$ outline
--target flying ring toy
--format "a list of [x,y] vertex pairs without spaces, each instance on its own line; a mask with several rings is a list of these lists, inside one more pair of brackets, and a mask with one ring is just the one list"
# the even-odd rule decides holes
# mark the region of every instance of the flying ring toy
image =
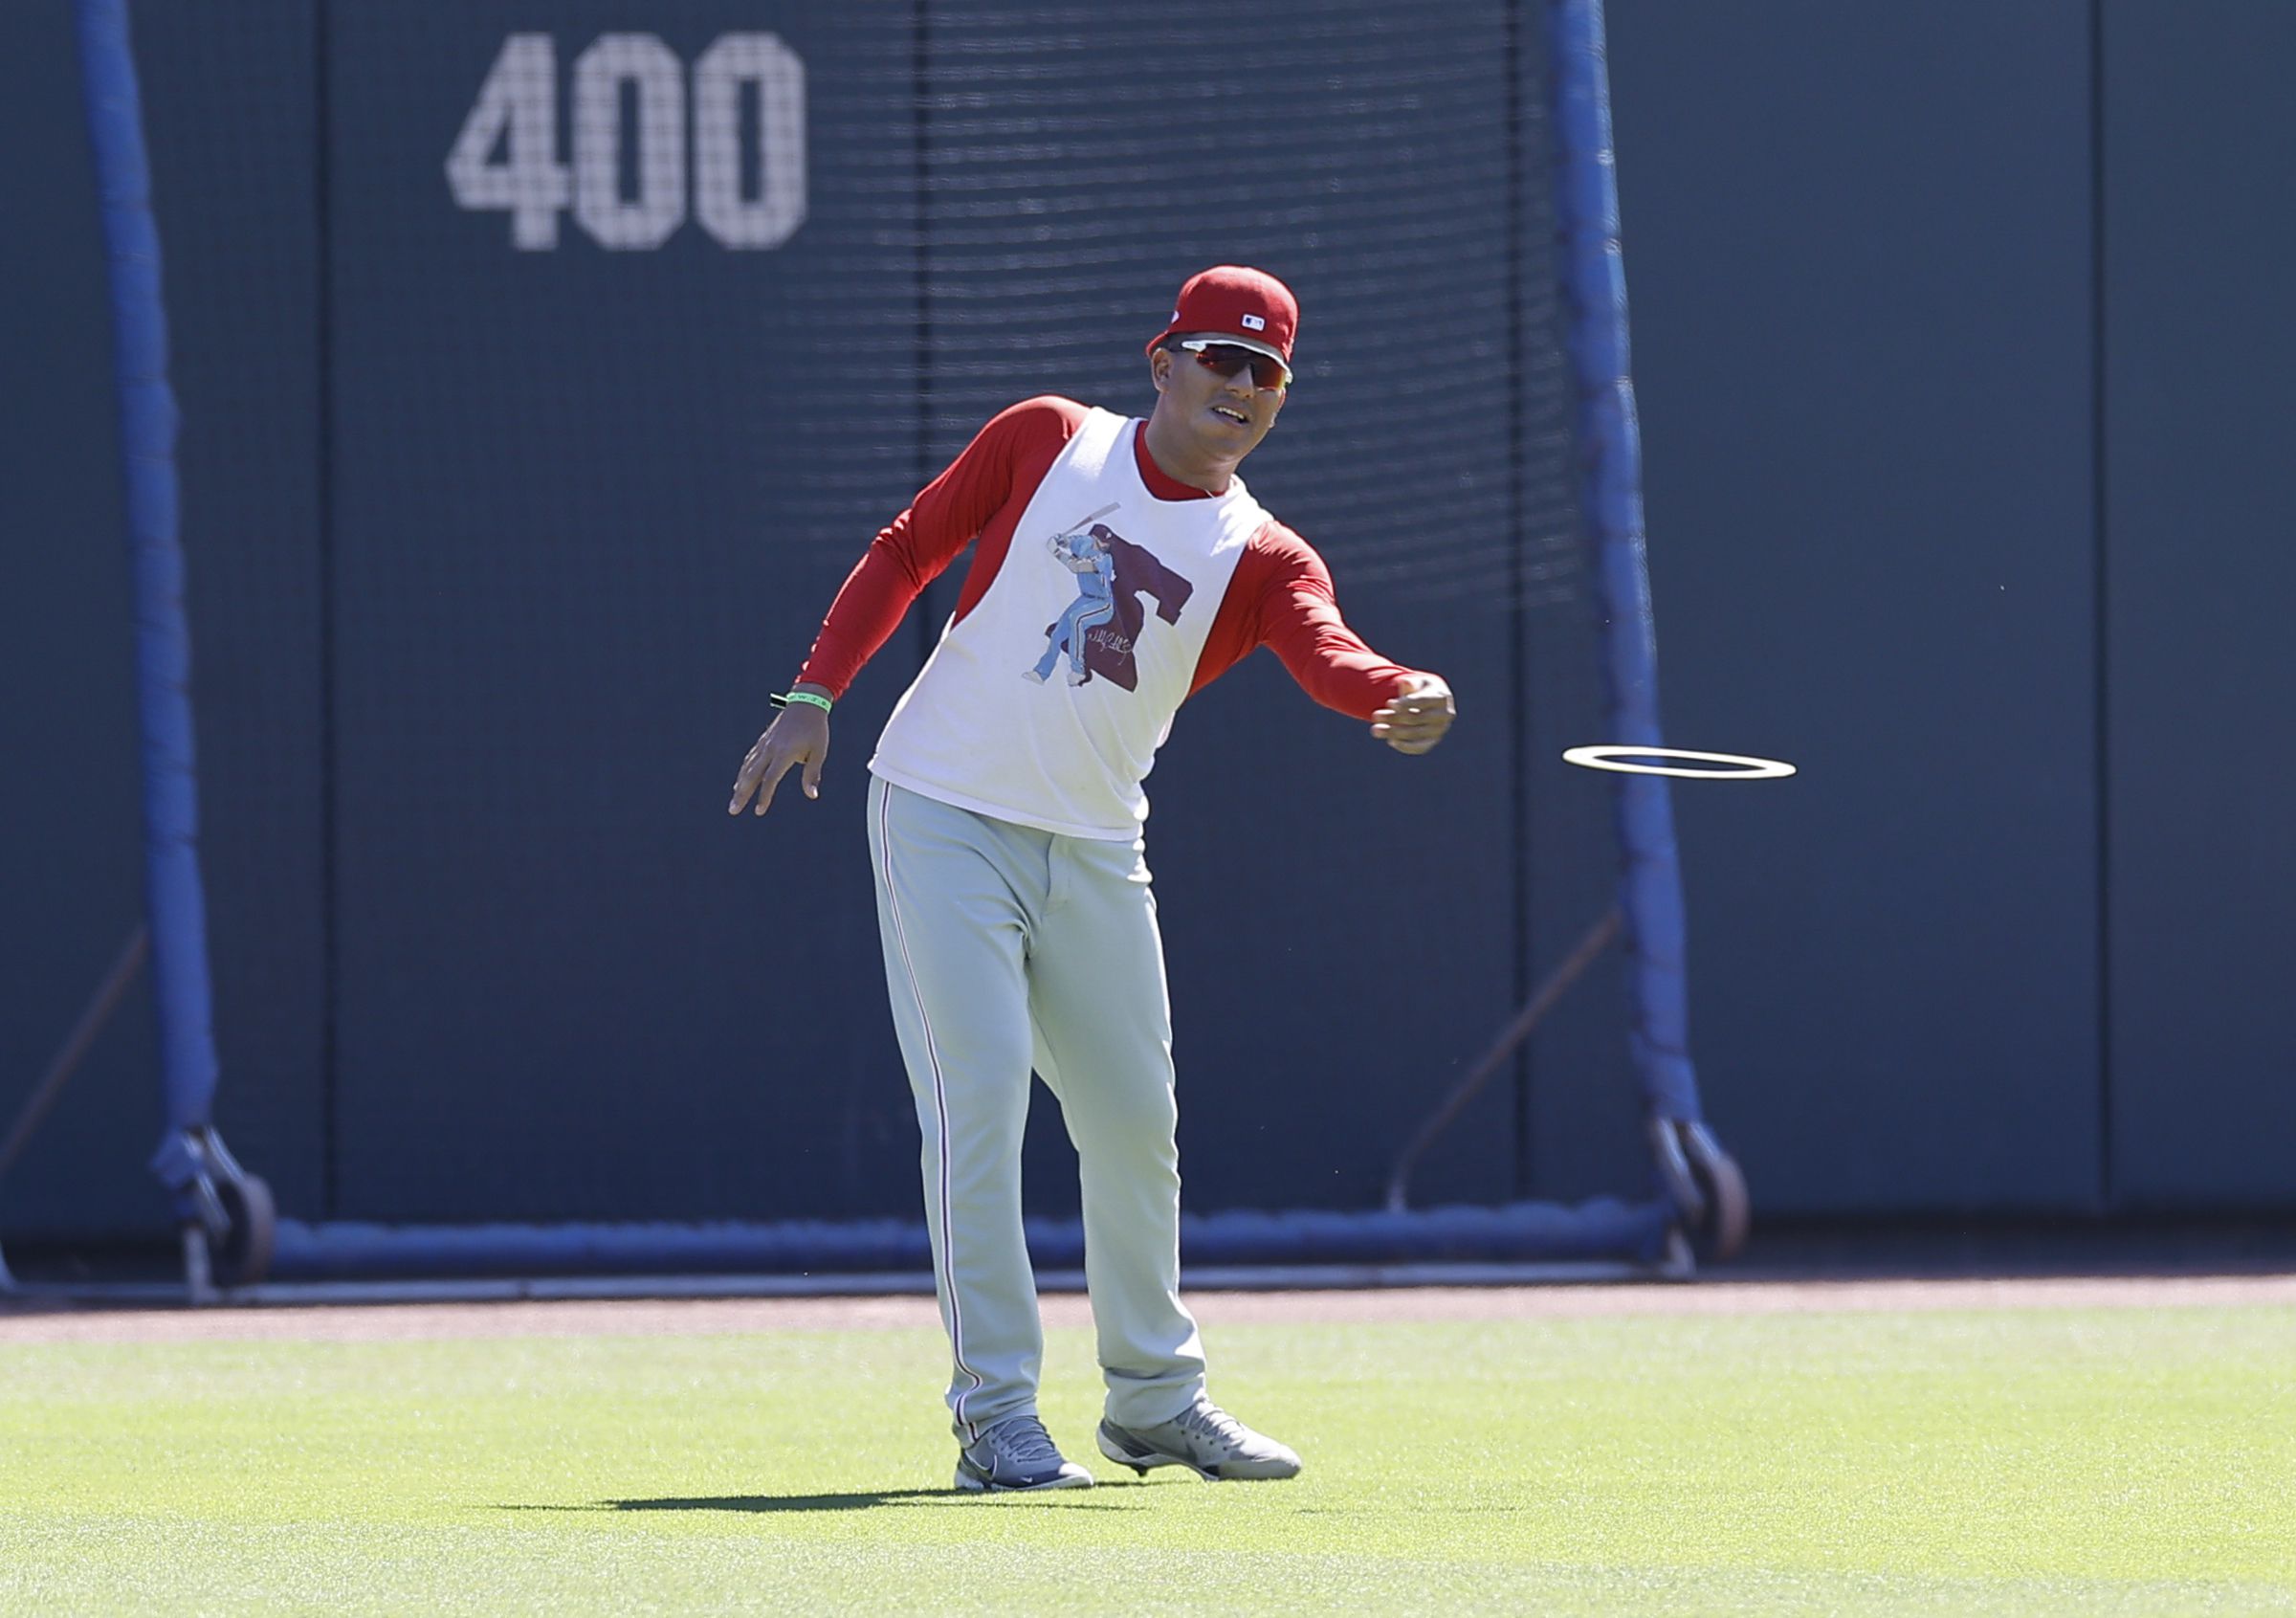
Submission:
[[[1797,766],[1783,761],[1667,747],[1605,744],[1571,747],[1562,754],[1564,762],[1585,767],[1618,772],[1692,779],[1749,781],[1789,777],[1797,774]],[[1682,768],[1657,765],[1623,762],[1629,758],[1661,758],[1739,767],[1726,769]]]

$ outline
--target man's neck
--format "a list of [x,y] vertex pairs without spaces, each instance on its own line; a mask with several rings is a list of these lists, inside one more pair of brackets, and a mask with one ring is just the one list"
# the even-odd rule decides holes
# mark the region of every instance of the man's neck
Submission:
[[1149,417],[1142,439],[1152,459],[1166,476],[1182,484],[1216,494],[1225,492],[1241,458],[1216,460],[1204,458],[1184,433],[1159,411]]

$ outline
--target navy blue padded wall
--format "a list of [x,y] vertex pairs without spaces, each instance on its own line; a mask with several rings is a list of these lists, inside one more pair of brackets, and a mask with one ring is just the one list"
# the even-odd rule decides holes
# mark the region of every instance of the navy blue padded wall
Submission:
[[[1160,329],[1181,278],[1212,262],[1257,263],[1300,295],[1299,381],[1277,427],[1244,471],[1254,495],[1326,553],[1350,619],[1389,656],[1446,674],[1467,715],[1446,745],[1423,759],[1401,758],[1298,692],[1271,655],[1257,656],[1184,706],[1149,785],[1148,857],[1157,874],[1175,1009],[1182,1162],[1191,1207],[1360,1206],[1376,1198],[1400,1141],[1511,1009],[1516,971],[1511,665],[1519,497],[1511,480],[1511,188],[1521,169],[1509,123],[1512,7],[1492,3],[1406,16],[1388,5],[1316,2],[1255,7],[1249,27],[1226,30],[1227,8],[1175,7],[1024,19],[998,6],[934,5],[929,26],[930,426],[938,464],[1005,403],[1047,390],[1144,415],[1155,402],[1141,345]],[[1512,1085],[1497,1084],[1428,1164],[1420,1187],[1432,1200],[1492,1200],[1514,1189]],[[1028,1160],[1031,1203],[1074,1202],[1051,1109],[1040,1107]]]
[[308,1218],[327,1212],[324,1147],[323,723],[318,192],[317,10],[305,0],[266,0],[233,9],[228,26],[207,10],[144,3],[133,18],[166,277],[171,375],[184,416],[178,449],[200,771],[201,839],[220,1076],[215,1118],[236,1156],[269,1181],[283,1210]]
[[[42,157],[0,166],[0,211],[11,247],[0,255],[0,443],[7,445],[0,483],[0,758],[6,761],[0,844],[0,1131],[6,1130],[143,915],[143,849],[129,609],[108,301],[70,4],[50,0],[11,11],[9,51],[0,55],[0,149]],[[141,1166],[158,1141],[162,1117],[147,986],[141,983],[68,1087],[56,1108],[0,1187],[0,1233],[160,1230],[167,1219],[167,1201]]]
[[2108,507],[2112,1185],[2126,1208],[2296,1206],[2287,1141],[2296,1131],[2296,1040],[2287,1014],[2287,964],[2296,955],[2296,847],[2288,836],[2296,765],[2279,743],[2296,697],[2296,647],[2285,619],[2296,578],[2296,483],[2289,478],[2296,323],[2288,309],[2287,269],[2296,252],[2296,141],[2284,71],[2296,48],[2296,12],[2270,0],[2239,0],[2175,11],[2109,0],[2104,9],[2108,481]]
[[1648,518],[1667,726],[1675,744],[1784,756],[1804,772],[1784,785],[1684,787],[1676,795],[1691,932],[1692,1038],[1711,1113],[1770,1212],[2094,1207],[2100,1194],[2090,394],[2090,180],[2086,13],[2079,7],[1974,0],[1916,7],[1843,7],[1809,0],[1703,8],[1618,0],[1610,9],[1620,174],[1647,465]]
[[[1205,257],[1260,255],[1309,299],[1300,399],[1251,472],[1254,487],[1333,555],[1352,616],[1399,654],[1452,673],[1468,715],[1423,762],[1375,750],[1258,658],[1183,714],[1154,792],[1197,1203],[1361,1201],[1395,1138],[1506,1013],[1524,967],[1495,895],[1520,878],[1538,912],[1528,942],[1550,960],[1607,875],[1512,866],[1499,724],[1541,731],[1527,699],[1503,720],[1506,611],[1415,592],[1367,496],[1381,442],[1335,424],[1394,335],[1283,255],[1401,204],[1373,171],[1216,168],[1226,211],[1184,242],[1124,213],[1125,175],[1089,172],[1058,214],[997,114],[1068,74],[1089,154],[1139,110],[1093,48],[989,49],[997,18],[938,8],[821,27],[795,10],[681,7],[665,22],[572,3],[412,38],[336,7],[337,583],[342,1059],[338,1212],[419,1217],[908,1211],[915,1127],[885,1027],[857,811],[869,743],[923,635],[914,625],[843,709],[828,795],[764,824],[725,825],[717,798],[815,617],[875,524],[985,413],[1051,386],[1144,409],[1134,308]],[[1648,454],[1654,570],[1672,739],[1777,751],[1806,775],[1780,788],[1683,787],[1695,1046],[1712,1110],[1770,1212],[2083,1206],[2098,1195],[2084,19],[1976,0],[1888,15],[1775,0],[1726,17],[1612,0],[1623,185]],[[2125,1207],[2285,1203],[2271,1141],[2285,1105],[2271,965],[2286,953],[2271,765],[2241,746],[2287,683],[2260,580],[2277,566],[2275,7],[2213,11],[2206,28],[2106,6],[2114,1187]],[[322,1211],[321,676],[313,8],[270,4],[232,32],[140,8],[140,36],[185,410],[188,542],[223,1075],[220,1116],[293,1212]],[[0,259],[14,317],[1,510],[18,586],[0,600],[18,785],[0,913],[11,918],[0,997],[0,1111],[44,1061],[142,907],[123,568],[100,267],[64,0],[26,8],[2,100],[16,150],[7,213],[39,250]],[[569,60],[602,32],[655,27],[689,65],[712,38],[778,28],[814,70],[813,216],[786,249],[732,255],[691,225],[657,254],[515,254],[505,220],[454,209],[447,150],[504,33],[551,31]],[[165,1206],[141,1167],[159,1116],[140,995],[0,1195],[0,1230],[157,1229]],[[1625,1092],[1582,1076],[1614,1031],[1599,983],[1541,1043],[1526,1121],[1502,1087],[1422,1182],[1423,1195],[1508,1189],[1512,1132],[1527,1122],[1526,1184],[1574,1195],[1622,1184]],[[1313,34],[1382,68],[1387,100],[1361,99],[1366,143],[1495,184],[1465,147],[1487,130],[1506,38],[1496,7],[1383,37],[1373,8],[1317,9]],[[1439,1034],[1363,1004],[1383,966],[1343,941],[1398,938],[1436,961]],[[1482,422],[1414,454],[1459,451],[1445,491],[1470,529],[1526,502],[1489,489]],[[1583,777],[1534,774],[1531,818],[1601,830]],[[1534,698],[1570,613],[1533,603],[1524,674]],[[913,70],[935,84],[920,254]],[[1401,907],[1362,853],[1408,826]],[[2176,248],[2197,187],[2222,240],[2197,257]],[[1166,137],[1153,167],[1183,176],[1211,136]]]
[[888,1031],[860,814],[867,743],[899,688],[894,669],[840,708],[840,747],[819,805],[785,792],[768,823],[725,815],[731,779],[858,549],[913,483],[909,402],[915,394],[910,36],[906,8],[827,18],[813,8],[684,4],[645,20],[688,69],[719,35],[774,28],[807,67],[810,215],[778,252],[728,249],[691,220],[653,251],[606,251],[564,214],[555,251],[517,251],[507,213],[456,207],[445,163],[511,30],[547,32],[558,71],[542,91],[563,114],[575,60],[602,35],[633,26],[627,7],[569,2],[503,11],[440,11],[417,31],[380,10],[336,7],[329,52],[336,459],[335,589],[340,1081],[339,1210],[348,1216],[416,1219],[841,1215],[909,1208],[915,1198],[915,1121]]

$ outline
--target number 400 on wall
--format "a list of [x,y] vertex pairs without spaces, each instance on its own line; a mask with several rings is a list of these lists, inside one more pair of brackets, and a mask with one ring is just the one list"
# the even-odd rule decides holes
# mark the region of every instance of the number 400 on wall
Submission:
[[[570,206],[577,223],[603,247],[623,251],[657,249],[685,220],[688,210],[688,109],[691,104],[691,211],[704,230],[728,249],[777,248],[802,225],[806,211],[806,90],[804,62],[773,33],[737,33],[719,36],[695,61],[690,78],[676,55],[651,33],[604,33],[572,65],[571,166],[559,161],[557,58],[550,34],[510,34],[493,64],[445,164],[450,189],[460,208],[509,211],[513,246],[529,252],[558,246],[560,213]],[[740,145],[743,91],[757,96],[757,155],[754,188],[744,188]],[[626,104],[634,120],[634,189],[623,186]]]

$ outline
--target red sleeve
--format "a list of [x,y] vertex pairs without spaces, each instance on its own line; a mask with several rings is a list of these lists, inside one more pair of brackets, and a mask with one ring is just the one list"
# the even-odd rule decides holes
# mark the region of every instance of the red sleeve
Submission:
[[1264,643],[1273,650],[1300,687],[1320,704],[1366,721],[1418,672],[1380,657],[1342,620],[1327,565],[1303,539],[1280,523],[1271,522],[1248,543],[1226,592],[1197,667],[1191,696]]
[[[956,460],[916,497],[916,500],[874,538],[835,596],[797,680],[819,684],[840,698],[866,661],[883,646],[917,596],[1007,505],[1023,470],[1033,467],[1036,477],[1024,478],[1029,490],[1085,416],[1084,407],[1055,396],[1042,396],[1011,406],[989,421]],[[998,558],[978,557],[965,594],[976,595],[975,583],[984,589],[983,564],[992,574]]]

